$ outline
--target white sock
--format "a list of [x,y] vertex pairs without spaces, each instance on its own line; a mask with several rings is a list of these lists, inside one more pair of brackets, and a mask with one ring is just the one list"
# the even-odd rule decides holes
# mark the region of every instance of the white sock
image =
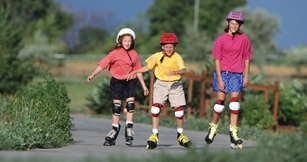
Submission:
[[177,128],[177,132],[181,134],[183,133],[183,128]]
[[158,129],[152,129],[152,133],[157,134],[158,134]]
[[126,125],[130,124],[134,124],[133,123],[132,121],[126,121]]
[[113,124],[111,125],[118,128],[119,126],[119,124]]

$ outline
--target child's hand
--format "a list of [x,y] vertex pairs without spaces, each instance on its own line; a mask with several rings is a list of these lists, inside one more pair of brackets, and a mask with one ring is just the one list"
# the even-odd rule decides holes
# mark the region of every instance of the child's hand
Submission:
[[132,79],[133,74],[131,73],[127,74],[122,77],[127,80],[127,81]]
[[169,76],[178,74],[174,71],[169,71],[166,75]]
[[149,91],[147,87],[143,87],[144,92],[144,96],[147,96],[149,93]]
[[89,75],[91,76],[88,76],[87,81],[89,84],[90,82],[94,77],[94,75]]

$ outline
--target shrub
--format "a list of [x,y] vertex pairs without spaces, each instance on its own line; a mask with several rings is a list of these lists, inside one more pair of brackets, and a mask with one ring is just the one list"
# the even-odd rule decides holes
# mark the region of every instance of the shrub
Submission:
[[241,102],[240,116],[239,117],[242,122],[247,124],[250,126],[256,126],[260,128],[267,129],[271,128],[273,125],[273,117],[271,112],[269,103],[266,103],[263,95],[259,96],[260,95],[252,95],[254,96],[250,96],[246,97],[244,102]]
[[58,83],[52,78],[50,74],[45,74],[44,81],[31,85],[23,91],[19,91],[15,94],[11,96],[0,96],[0,144],[1,142],[0,150],[23,150],[37,148],[56,148],[67,145],[73,141],[70,131],[73,125],[69,113],[69,107],[70,99],[68,98],[66,90],[63,83]]
[[282,84],[280,85],[279,98],[278,120],[279,124],[284,125],[293,125],[298,126],[302,121],[306,120],[307,108],[307,84],[301,83],[297,80],[294,80],[291,86],[287,87],[286,87]]
[[98,114],[110,114],[112,109],[111,108],[113,103],[111,98],[110,97],[110,87],[109,89],[110,83],[110,77],[103,77],[102,79],[93,90],[86,98],[89,102],[89,103],[85,105],[91,110]]

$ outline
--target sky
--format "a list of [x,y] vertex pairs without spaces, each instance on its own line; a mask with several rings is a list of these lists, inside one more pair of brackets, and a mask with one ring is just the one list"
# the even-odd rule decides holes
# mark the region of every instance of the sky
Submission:
[[[281,32],[277,35],[275,39],[277,48],[281,49],[289,47],[293,47],[294,48],[300,45],[307,45],[307,0],[248,0],[247,6],[252,12],[256,9],[261,9],[266,11],[270,14],[279,17],[280,24],[280,28]],[[75,13],[85,10],[91,12],[95,12],[103,14],[107,16],[111,16],[113,23],[122,25],[125,22],[136,20],[139,13],[145,13],[152,4],[154,0],[55,0],[61,3],[64,9],[70,12]]]

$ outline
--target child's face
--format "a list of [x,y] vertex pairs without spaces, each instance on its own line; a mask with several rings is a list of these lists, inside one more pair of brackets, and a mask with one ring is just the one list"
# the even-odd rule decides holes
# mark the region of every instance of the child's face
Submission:
[[132,40],[130,36],[124,36],[122,40],[122,45],[126,50],[129,49],[132,43]]
[[230,28],[229,32],[235,33],[239,28],[240,26],[241,25],[234,20],[230,20],[229,22],[228,20],[229,30]]
[[174,53],[175,49],[175,45],[173,44],[166,44],[162,46],[163,51],[164,51],[167,56],[170,56]]

